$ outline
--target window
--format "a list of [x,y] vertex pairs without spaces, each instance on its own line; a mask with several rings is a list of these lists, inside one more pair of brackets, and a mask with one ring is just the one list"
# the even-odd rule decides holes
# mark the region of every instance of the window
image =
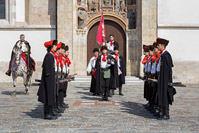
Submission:
[[128,28],[131,29],[136,29],[137,19],[137,9],[136,0],[128,0],[127,3],[127,7],[128,13],[127,11],[128,24]]
[[136,9],[132,9],[128,10],[127,16],[128,20],[128,28],[131,29],[136,29]]
[[127,0],[127,5],[136,5],[136,0]]
[[5,19],[6,15],[5,12],[5,0],[0,0],[0,19]]

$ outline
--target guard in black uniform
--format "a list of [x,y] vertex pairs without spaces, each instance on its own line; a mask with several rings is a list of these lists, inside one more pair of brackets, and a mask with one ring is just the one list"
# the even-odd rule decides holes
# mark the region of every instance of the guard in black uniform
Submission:
[[158,86],[157,95],[158,105],[160,108],[160,112],[158,118],[159,119],[163,119],[165,120],[170,119],[169,112],[169,104],[172,105],[172,103],[174,100],[174,98],[173,97],[176,92],[175,88],[172,87],[167,84],[172,83],[172,67],[174,66],[173,63],[172,58],[170,54],[166,49],[167,46],[169,42],[168,40],[161,38],[157,38],[158,48],[161,52],[161,55],[159,60],[160,62],[160,71],[158,81]]
[[[119,88],[119,95],[122,96],[123,96],[122,89],[122,85],[125,84],[125,73],[126,67],[124,59],[120,54],[119,56],[119,49],[118,47],[114,47],[114,54],[112,55],[115,59],[118,67],[118,69],[116,69],[116,87]],[[112,95],[114,95],[114,89],[112,89]]]
[[96,92],[102,94],[102,100],[104,101],[108,101],[108,97],[110,89],[116,88],[116,82],[115,77],[116,73],[117,65],[116,61],[111,55],[107,54],[107,48],[106,46],[102,46],[101,49],[102,55],[101,55],[97,58],[96,65]]
[[38,92],[38,101],[43,103],[44,105],[44,119],[46,119],[53,120],[57,118],[57,114],[53,111],[53,107],[56,103],[55,84],[55,62],[54,53],[56,50],[57,40],[52,40],[50,41],[45,43],[44,45],[47,49],[48,52],[47,53],[43,61],[43,63],[42,67],[43,67],[42,73],[41,82]]
[[92,58],[91,58],[87,67],[87,70],[88,74],[91,74],[91,79],[90,92],[93,93],[93,96],[98,95],[99,95],[96,91],[96,71],[95,66],[99,53],[99,49],[98,48],[94,48],[93,50],[93,54],[94,54]]

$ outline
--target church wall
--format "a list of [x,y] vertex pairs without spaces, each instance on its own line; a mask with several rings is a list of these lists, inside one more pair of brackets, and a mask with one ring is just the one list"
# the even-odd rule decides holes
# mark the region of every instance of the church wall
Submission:
[[199,56],[198,51],[199,47],[198,43],[199,27],[199,12],[196,11],[199,1],[192,0],[188,1],[184,0],[169,0],[165,1],[161,0],[158,0],[158,36],[161,37],[166,38],[171,41],[170,42],[167,48],[168,50],[171,54],[173,59],[174,65],[173,72],[174,80],[176,81],[180,81],[184,83],[199,83]]
[[[55,1],[57,0],[22,0],[18,1],[14,0],[6,0],[6,16],[7,16],[5,20],[0,20],[0,33],[1,45],[2,49],[0,53],[0,82],[12,82],[12,78],[5,75],[5,73],[8,69],[8,62],[10,59],[12,49],[14,45],[19,38],[20,34],[25,34],[25,39],[29,42],[31,46],[31,50],[32,54],[31,55],[35,60],[37,65],[36,66],[36,72],[33,73],[33,82],[35,78],[41,78],[41,63],[46,53],[46,50],[44,46],[44,42],[53,39],[55,39],[56,35],[55,30],[55,14],[56,16],[55,7]],[[23,82],[22,78],[18,78],[18,82]],[[26,2],[22,4],[26,6],[20,6],[21,2]],[[21,11],[21,9],[19,8],[26,8]],[[23,13],[23,15],[21,16],[20,17],[20,13]],[[24,14],[25,12],[25,20],[22,16],[24,17]]]

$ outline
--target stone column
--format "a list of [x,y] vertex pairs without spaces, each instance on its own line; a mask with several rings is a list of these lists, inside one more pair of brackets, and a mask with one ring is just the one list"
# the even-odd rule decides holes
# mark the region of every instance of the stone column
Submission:
[[[76,10],[74,9],[73,8],[73,0],[57,0],[57,36],[59,43],[60,41],[62,42],[69,46],[70,53],[69,57],[73,64],[73,51],[72,53],[73,47],[73,10]],[[72,66],[71,67],[72,69]]]
[[[142,14],[141,12],[142,20],[142,37],[141,46],[143,46],[143,44],[147,45],[151,45],[156,40],[157,36],[157,0],[142,0]],[[143,66],[140,61],[140,75],[144,76],[143,75]],[[144,56],[142,53],[142,56],[141,61],[144,57]]]

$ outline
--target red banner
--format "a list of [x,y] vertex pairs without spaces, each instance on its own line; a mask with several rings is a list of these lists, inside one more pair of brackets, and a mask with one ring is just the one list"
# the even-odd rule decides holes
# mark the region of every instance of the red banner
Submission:
[[105,44],[105,38],[106,34],[105,31],[105,27],[103,15],[103,11],[100,19],[100,25],[99,25],[97,34],[96,39],[97,43],[103,45],[104,42]]

